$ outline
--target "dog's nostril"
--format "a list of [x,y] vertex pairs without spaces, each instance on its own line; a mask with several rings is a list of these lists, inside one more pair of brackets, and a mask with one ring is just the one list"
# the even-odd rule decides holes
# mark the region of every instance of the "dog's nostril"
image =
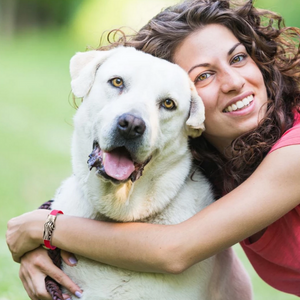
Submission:
[[135,118],[133,122],[133,130],[139,134],[143,134],[145,130],[145,124],[143,120],[139,118]]
[[126,120],[122,119],[118,121],[120,122],[117,124],[123,128],[127,128],[129,125],[129,124]]
[[119,117],[118,122],[118,128],[119,132],[125,137],[128,138],[136,138],[141,136],[144,132],[146,128],[145,122],[140,118],[130,114],[124,114]]

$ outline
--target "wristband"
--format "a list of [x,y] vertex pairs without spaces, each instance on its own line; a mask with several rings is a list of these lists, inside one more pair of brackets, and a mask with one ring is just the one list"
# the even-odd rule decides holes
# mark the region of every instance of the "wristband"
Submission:
[[53,232],[55,228],[55,223],[57,216],[57,214],[63,214],[63,212],[58,210],[52,210],[48,216],[44,225],[44,231],[43,236],[44,244],[47,249],[53,250],[57,247],[51,245],[51,239]]

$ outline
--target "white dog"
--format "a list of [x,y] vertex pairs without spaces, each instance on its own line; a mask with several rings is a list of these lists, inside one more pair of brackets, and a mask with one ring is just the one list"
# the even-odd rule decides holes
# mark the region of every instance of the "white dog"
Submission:
[[[213,201],[210,185],[207,181],[192,164],[192,159],[188,146],[188,136],[194,137],[199,136],[204,129],[204,107],[187,75],[179,66],[136,50],[132,48],[119,47],[108,51],[91,51],[77,54],[71,59],[70,68],[72,80],[72,90],[75,95],[84,99],[74,118],[75,127],[72,146],[73,166],[74,175],[66,180],[56,194],[52,208],[62,210],[66,214],[100,220],[137,221],[166,224],[176,224],[191,217]],[[77,267],[62,266],[64,270],[84,291],[82,299],[146,300],[246,300],[251,299],[251,289],[249,279],[231,249],[193,266],[179,275],[142,273],[120,269],[79,257]]]

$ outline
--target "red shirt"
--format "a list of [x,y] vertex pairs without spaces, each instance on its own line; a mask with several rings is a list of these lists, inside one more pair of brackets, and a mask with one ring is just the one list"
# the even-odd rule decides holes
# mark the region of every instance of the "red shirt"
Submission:
[[[252,265],[260,277],[271,286],[281,291],[299,296],[300,298],[300,204],[298,206],[269,226],[261,238],[257,241],[251,244],[247,238],[240,243]],[[284,133],[280,140],[273,146],[270,152],[282,147],[298,144],[300,144],[300,114],[296,114],[295,121],[293,127]],[[300,177],[299,182],[300,185]]]

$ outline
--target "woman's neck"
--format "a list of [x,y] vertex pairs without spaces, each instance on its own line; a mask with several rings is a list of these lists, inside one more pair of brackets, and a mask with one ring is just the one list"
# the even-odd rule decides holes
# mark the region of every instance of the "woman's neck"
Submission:
[[217,151],[226,157],[232,157],[232,152],[227,150],[229,149],[232,142],[232,140],[225,138],[216,137],[205,134],[205,132],[204,131],[203,136],[207,142],[213,146]]

